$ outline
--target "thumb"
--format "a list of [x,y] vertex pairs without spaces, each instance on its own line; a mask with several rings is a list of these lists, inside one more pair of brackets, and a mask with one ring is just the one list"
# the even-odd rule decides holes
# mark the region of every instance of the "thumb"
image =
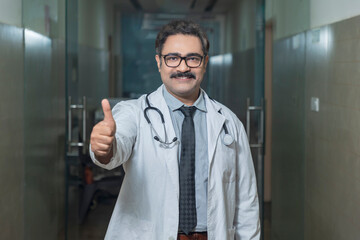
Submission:
[[104,115],[104,121],[114,121],[110,105],[108,100],[107,99],[103,99],[102,102],[101,102]]

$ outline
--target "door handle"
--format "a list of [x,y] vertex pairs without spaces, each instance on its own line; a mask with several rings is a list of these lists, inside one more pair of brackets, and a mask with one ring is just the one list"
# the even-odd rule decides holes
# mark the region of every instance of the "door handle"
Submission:
[[[246,121],[247,121],[246,126],[246,131],[248,136],[249,142],[250,147],[257,148],[263,148],[264,144],[264,102],[263,98],[261,101],[261,105],[259,106],[251,106],[250,103],[250,98],[247,98],[247,102]],[[251,127],[250,129],[251,113],[253,111],[260,111],[260,134],[257,143],[251,143]]]
[[[73,146],[74,147],[82,147],[82,153],[86,155],[87,150],[86,137],[86,98],[84,95],[82,100],[82,104],[72,104],[71,101],[71,96],[69,96],[68,99],[68,153],[70,153]],[[81,142],[77,141],[73,141],[72,136],[72,111],[75,110],[81,110],[82,114],[82,140]]]

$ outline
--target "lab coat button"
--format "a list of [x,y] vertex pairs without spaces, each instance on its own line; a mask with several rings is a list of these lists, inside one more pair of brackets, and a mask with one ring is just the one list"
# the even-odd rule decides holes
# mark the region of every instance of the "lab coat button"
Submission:
[[169,240],[175,240],[175,238],[173,237],[169,237]]

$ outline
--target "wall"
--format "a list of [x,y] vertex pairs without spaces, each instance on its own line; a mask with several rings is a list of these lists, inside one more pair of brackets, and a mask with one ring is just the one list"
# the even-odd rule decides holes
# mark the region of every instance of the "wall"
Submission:
[[44,235],[49,239],[56,239],[64,229],[63,225],[64,205],[64,154],[63,152],[65,140],[65,67],[64,42],[56,39],[52,39],[30,30],[24,30],[25,43],[24,60],[24,162],[25,166],[24,199],[24,234],[26,239],[42,239]]
[[23,186],[24,182],[23,139],[24,135],[23,130],[23,68],[23,33],[22,29],[17,27],[0,23],[0,71],[1,75],[0,84],[0,136],[0,151],[1,155],[0,162],[0,219],[1,224],[0,239],[23,239],[23,222],[24,200]]
[[0,141],[0,150],[1,154],[0,165],[0,219],[1,224],[0,239],[64,239],[65,229],[64,209],[65,193],[64,153],[65,147],[65,111],[66,95],[70,92],[75,92],[78,96],[88,95],[88,106],[93,109],[99,106],[100,99],[108,96],[109,64],[109,37],[113,30],[113,22],[112,2],[97,0],[75,2],[68,0],[68,14],[74,14],[68,26],[75,25],[76,36],[71,36],[77,46],[69,45],[70,59],[69,64],[76,60],[76,89],[65,89],[72,84],[66,84],[66,48],[66,0],[33,0],[29,1],[13,0],[2,0],[0,4],[0,109],[0,133],[2,137]]
[[273,23],[273,30],[274,28],[273,36],[275,40],[279,39],[293,35],[309,29],[311,20],[310,17],[310,0],[266,0],[266,20],[269,21],[271,20]]
[[23,26],[22,25],[22,0],[2,0],[2,2],[0,3],[2,7],[0,9],[0,22],[19,27]]
[[360,15],[360,1],[356,0],[344,0],[340,1],[336,0],[310,0],[310,27],[312,28],[321,26],[333,23],[350,18],[356,16]]
[[305,130],[304,126],[305,118],[304,114],[305,102],[305,74],[304,70],[305,58],[305,34],[303,33],[295,36],[277,41],[274,45],[273,51],[274,55],[273,60],[273,82],[272,89],[273,93],[272,116],[272,189],[272,208],[271,231],[273,240],[283,240],[287,239],[300,240],[304,239],[304,180]]
[[244,51],[255,48],[255,31],[256,1],[244,0],[239,1],[235,1],[234,5],[231,11],[228,12],[226,16],[225,45],[225,53],[233,52],[237,52]]
[[[352,1],[341,2],[341,6],[336,3],[326,1],[312,1],[310,5],[311,20],[308,27],[300,33],[287,37],[284,31],[278,34],[278,38],[283,34],[282,38],[274,42],[273,94],[274,98],[273,109],[273,142],[272,227],[272,239],[309,239],[358,239],[360,235],[360,225],[356,218],[360,212],[358,201],[360,197],[360,181],[357,173],[359,168],[360,157],[359,148],[359,104],[360,100],[359,57],[360,36],[358,29],[360,22],[360,16],[347,19],[351,14],[359,15],[360,11],[350,10],[358,6]],[[319,97],[321,109],[317,112],[310,110],[310,97]],[[289,16],[282,21],[295,21]],[[309,29],[313,26],[324,25],[318,28]],[[337,8],[336,13],[332,12],[332,8]],[[293,33],[301,30],[297,27]],[[295,52],[302,58],[296,57]]]
[[110,59],[109,38],[112,38],[113,34],[113,28],[114,12],[111,8],[110,2],[99,0],[79,0],[78,3],[78,59],[79,73],[78,92],[79,96],[87,96],[88,105],[89,109],[98,107],[102,98],[106,97],[110,94],[109,87],[109,64]]
[[359,15],[360,2],[356,0],[344,0],[342,1],[334,0],[266,0],[266,17],[267,21],[272,20],[274,24],[274,39],[279,39],[293,35],[304,31],[313,28],[333,23]]
[[79,13],[78,11],[79,26],[78,39],[80,45],[106,50],[108,49],[108,36],[111,34],[112,30],[113,11],[110,8],[111,5],[106,1],[98,0],[79,0],[78,5]]
[[53,0],[51,1],[1,1],[0,6],[0,68],[1,77],[0,86],[1,105],[0,130],[1,135],[0,150],[2,157],[0,161],[0,192],[1,196],[0,205],[0,214],[1,224],[0,239],[58,239],[63,234],[64,228],[63,208],[64,204],[64,180],[63,161],[65,114],[65,67],[65,49],[64,38],[65,0]]
[[[306,67],[305,115],[306,119],[305,124],[306,128],[305,135],[306,152],[305,161],[305,239],[359,239],[360,233],[360,224],[357,218],[360,213],[360,206],[358,202],[360,198],[360,180],[358,172],[360,168],[360,153],[359,149],[360,137],[360,80],[359,76],[360,50],[360,34],[357,30],[360,23],[360,16],[326,26],[307,32]],[[310,97],[318,97],[320,101],[320,112],[315,112],[310,109]]]
[[31,1],[23,1],[22,7],[23,27],[25,28],[41,34],[45,36],[50,37],[57,38],[60,34],[63,38],[65,29],[60,27],[64,27],[65,13],[65,0],[33,0]]

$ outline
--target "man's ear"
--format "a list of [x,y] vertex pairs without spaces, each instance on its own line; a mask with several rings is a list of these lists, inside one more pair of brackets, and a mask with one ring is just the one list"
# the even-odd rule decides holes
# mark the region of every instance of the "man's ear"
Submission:
[[161,60],[159,55],[155,55],[155,57],[157,64],[158,70],[160,73],[161,64]]
[[204,64],[203,62],[204,65],[205,70],[206,68],[208,63],[209,57],[207,54],[204,59]]

